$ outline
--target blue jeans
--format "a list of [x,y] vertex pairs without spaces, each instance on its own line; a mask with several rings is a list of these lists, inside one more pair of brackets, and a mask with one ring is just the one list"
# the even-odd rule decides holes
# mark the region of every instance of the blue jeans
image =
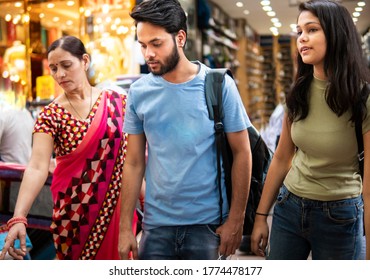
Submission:
[[190,225],[188,226],[165,226],[143,231],[139,246],[139,259],[144,260],[215,260],[219,257],[218,253],[219,248],[220,238],[215,232],[217,225]]
[[311,251],[313,260],[347,260],[364,259],[365,255],[364,249],[365,236],[364,238],[363,217],[364,209],[362,195],[355,198],[326,202],[301,198],[293,194],[283,185],[280,190],[274,209],[270,239],[270,247],[267,251],[267,259],[272,260],[300,260],[307,259]]

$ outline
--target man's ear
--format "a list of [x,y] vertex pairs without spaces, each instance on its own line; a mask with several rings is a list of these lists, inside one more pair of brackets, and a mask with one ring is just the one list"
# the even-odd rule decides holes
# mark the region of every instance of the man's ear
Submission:
[[178,32],[177,39],[177,43],[179,47],[184,47],[184,46],[186,42],[186,35],[185,31],[181,30]]

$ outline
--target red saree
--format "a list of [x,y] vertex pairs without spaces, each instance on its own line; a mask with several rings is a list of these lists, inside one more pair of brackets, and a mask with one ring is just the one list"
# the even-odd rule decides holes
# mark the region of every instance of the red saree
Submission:
[[109,91],[103,91],[100,103],[91,124],[82,141],[75,150],[68,154],[57,157],[57,166],[54,172],[51,190],[54,203],[53,216],[53,221],[51,226],[58,259],[107,259],[111,260],[119,259],[118,248],[120,201],[120,193],[124,152],[123,146],[125,139],[122,131],[123,119],[122,97],[117,93]]

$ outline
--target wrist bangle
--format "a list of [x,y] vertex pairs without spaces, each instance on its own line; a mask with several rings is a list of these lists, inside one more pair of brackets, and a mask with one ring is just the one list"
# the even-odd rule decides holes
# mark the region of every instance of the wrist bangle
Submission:
[[10,229],[10,228],[14,225],[18,223],[23,223],[27,228],[28,224],[27,219],[26,217],[14,217],[10,219],[9,219],[7,223],[7,227],[9,231]]
[[256,212],[255,214],[258,215],[267,217],[270,215],[268,214]]

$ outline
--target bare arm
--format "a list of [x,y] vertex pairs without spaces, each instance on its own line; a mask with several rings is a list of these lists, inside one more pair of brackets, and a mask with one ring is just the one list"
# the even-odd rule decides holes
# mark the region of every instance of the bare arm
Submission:
[[[291,162],[295,152],[295,146],[292,141],[290,132],[291,124],[287,119],[287,115],[285,112],[283,123],[282,131],[277,149],[274,155],[268,171],[262,194],[257,210],[258,213],[263,213],[268,214],[277,196],[279,190],[291,166]],[[259,215],[256,215],[254,228],[253,229],[251,240],[251,247],[253,252],[257,255],[264,256],[264,251],[267,245],[268,237],[267,217]]]
[[[19,192],[14,212],[14,217],[27,217],[30,210],[35,199],[43,187],[48,175],[48,171],[53,148],[53,140],[51,136],[43,133],[35,133],[33,137],[33,145],[31,158],[24,173]],[[0,259],[4,258],[7,251],[16,259],[22,259],[26,251],[26,243],[25,239],[26,235],[26,229],[23,223],[18,223],[10,228],[3,250],[1,254]],[[21,250],[16,250],[11,247],[16,239],[20,239],[21,246]]]
[[217,229],[217,233],[220,234],[221,240],[220,248],[219,250],[221,255],[227,256],[235,253],[236,249],[238,249],[242,238],[245,210],[248,198],[251,176],[252,164],[252,160],[249,139],[247,130],[233,133],[227,133],[227,137],[233,154],[232,177],[232,197],[229,215],[225,223]]
[[363,143],[364,141],[364,149],[365,155],[364,164],[363,187],[364,212],[365,236],[366,234],[366,259],[370,261],[370,176],[369,178],[370,170],[370,133],[368,130],[368,132],[364,134]]
[[133,215],[140,192],[142,186],[145,169],[145,149],[146,139],[144,134],[134,135],[132,134],[128,136],[128,142],[126,158],[124,165],[123,172],[121,199],[120,235],[119,238],[119,251],[121,259],[127,259],[129,255],[130,251],[132,251],[132,257],[136,260],[138,256],[137,251],[137,244],[136,239],[132,231],[132,223]]

